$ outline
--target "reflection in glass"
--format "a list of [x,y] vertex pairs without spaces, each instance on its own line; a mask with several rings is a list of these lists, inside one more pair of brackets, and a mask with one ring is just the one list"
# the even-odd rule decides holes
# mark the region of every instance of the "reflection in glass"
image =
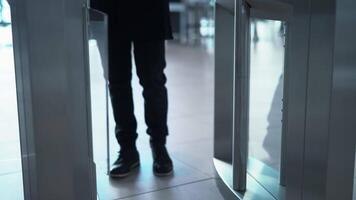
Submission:
[[284,77],[283,79],[284,65],[284,56],[285,52],[284,43],[284,25],[281,21],[263,20],[251,19],[251,26],[250,69],[250,102],[249,125],[249,173],[253,176],[258,177],[267,170],[275,172],[276,176],[276,180],[278,180],[281,162],[282,114],[283,102],[282,104]]
[[0,58],[0,116],[0,175],[1,199],[24,199],[21,158],[19,131],[18,114],[15,72],[12,35],[11,17],[10,8],[7,2],[8,1],[0,0]]

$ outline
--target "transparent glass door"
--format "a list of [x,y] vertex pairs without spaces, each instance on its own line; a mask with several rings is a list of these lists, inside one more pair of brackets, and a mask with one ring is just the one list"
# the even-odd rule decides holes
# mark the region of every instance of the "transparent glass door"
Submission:
[[285,33],[288,15],[291,11],[288,4],[282,4],[276,1],[264,2],[251,1],[247,0],[242,2],[237,1],[235,7],[235,41],[234,114],[233,153],[234,185],[234,189],[238,191],[249,191],[248,180],[251,178],[258,182],[274,199],[284,199],[285,191],[284,186],[284,152],[283,111],[286,107],[283,105],[284,93],[284,81],[288,76],[284,74],[285,68]]
[[283,90],[284,81],[283,79],[284,69],[284,38],[283,34],[284,24],[279,21],[253,19],[251,25],[252,31],[250,57],[250,97],[249,134],[250,132],[249,148],[250,158],[259,160],[266,164],[278,172],[280,169],[281,145],[282,128]]
[[14,56],[12,34],[11,16],[9,4],[4,0],[0,0],[0,92],[0,138],[0,181],[1,199],[14,199],[19,200],[24,199],[21,157],[19,132],[18,113],[17,96],[15,75]]
[[108,16],[104,13],[90,8],[89,35],[89,50],[90,72],[91,99],[92,115],[92,122],[94,155],[94,159],[97,165],[98,170],[105,174],[108,169],[109,157],[109,151],[110,143],[108,143],[109,139],[109,116],[108,111],[109,101],[107,84],[108,70],[108,41],[107,28]]
[[248,165],[248,173],[254,177],[273,193],[277,196],[279,195],[279,184],[282,155],[281,148],[282,150],[283,114],[283,104],[284,72],[285,42],[284,36],[285,23],[281,21],[252,18],[250,25],[251,34],[250,41],[250,85],[249,92],[250,96],[249,103],[249,146],[248,150],[249,154]]
[[111,147],[115,145],[116,140],[111,136],[116,135],[113,133],[114,127],[112,116],[112,110],[109,96],[108,85],[108,15],[102,12],[94,9],[90,9],[89,35],[90,33],[89,42],[90,77],[91,93],[92,121],[93,141],[93,148],[94,160],[96,164],[96,176],[98,197],[103,198],[111,186],[108,176],[110,165],[110,158],[117,155],[112,153],[111,152]]

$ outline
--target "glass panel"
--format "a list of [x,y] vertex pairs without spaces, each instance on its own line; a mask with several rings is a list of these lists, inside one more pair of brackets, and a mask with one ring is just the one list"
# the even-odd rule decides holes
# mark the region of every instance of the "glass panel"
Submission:
[[108,152],[109,145],[107,145],[107,139],[108,123],[107,118],[108,94],[106,81],[108,60],[107,59],[107,53],[108,49],[107,42],[107,17],[104,13],[90,9],[89,43],[90,76],[91,94],[92,124],[93,136],[94,160],[97,166],[97,176],[106,176],[108,164]]
[[266,180],[269,184],[271,180],[275,181],[277,187],[274,187],[272,192],[278,192],[281,163],[282,114],[283,102],[282,104],[284,77],[283,79],[284,65],[284,56],[285,52],[284,43],[284,35],[285,23],[280,21],[268,20],[251,19],[251,25],[250,68],[250,102],[249,125],[249,161],[248,172],[263,184]]
[[8,1],[0,0],[0,92],[0,131],[0,177],[1,199],[24,199],[23,188],[22,172],[21,157],[20,144],[17,105],[17,97],[15,75],[14,58],[13,51],[12,32],[10,8],[7,2]]

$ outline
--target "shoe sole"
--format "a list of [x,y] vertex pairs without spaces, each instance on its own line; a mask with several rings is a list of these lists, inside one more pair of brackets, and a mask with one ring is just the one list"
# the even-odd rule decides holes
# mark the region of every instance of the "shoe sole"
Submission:
[[163,177],[170,176],[173,174],[173,170],[169,171],[171,172],[164,173],[160,173],[154,172],[154,175],[159,177]]
[[130,170],[128,173],[122,174],[118,174],[112,175],[114,174],[110,174],[108,175],[112,178],[124,178],[128,176],[133,172],[132,170],[140,166],[140,162],[138,160],[137,162],[131,165]]

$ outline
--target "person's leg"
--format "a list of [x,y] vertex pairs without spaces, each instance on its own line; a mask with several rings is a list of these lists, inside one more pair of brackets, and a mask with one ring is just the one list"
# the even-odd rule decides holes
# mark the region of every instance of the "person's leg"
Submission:
[[164,70],[166,66],[165,55],[165,46],[164,41],[151,41],[149,42],[134,42],[134,51],[136,66],[137,74],[139,78],[141,84],[143,88],[143,95],[145,103],[145,118],[147,126],[148,127],[147,132],[155,142],[160,143],[165,143],[166,137],[168,135],[167,118],[168,105],[166,83],[166,77],[164,73]]
[[153,170],[156,175],[162,175],[162,176],[171,174],[173,170],[173,164],[170,158],[167,150],[165,146],[168,133],[167,119],[168,103],[166,84],[166,77],[164,73],[164,70],[166,66],[165,53],[165,41],[158,41],[140,42],[134,41],[134,51],[137,73],[140,79],[140,83],[143,87],[143,94],[145,102],[145,119],[148,127],[147,132],[150,136],[150,142],[152,150],[154,163],[153,164]]
[[131,48],[132,42],[128,40],[118,40],[112,32],[109,32],[109,88],[115,122],[116,123],[115,132],[117,140],[120,146],[120,152],[119,156],[110,172],[110,177],[117,178],[122,178],[128,176],[133,169],[139,166],[139,155],[135,144],[137,137],[136,128],[137,130],[137,123],[134,114],[134,109],[132,91],[131,83],[132,73],[131,74],[132,67]]
[[135,143],[137,136],[136,130],[137,128],[137,123],[134,114],[134,107],[133,100],[131,82],[132,76],[131,69],[132,71],[131,45],[131,41],[119,41],[112,39],[114,40],[110,40],[109,47],[109,86],[110,94],[113,110],[114,117],[116,125],[115,132],[117,140],[121,147],[121,150],[128,151],[135,147]]

